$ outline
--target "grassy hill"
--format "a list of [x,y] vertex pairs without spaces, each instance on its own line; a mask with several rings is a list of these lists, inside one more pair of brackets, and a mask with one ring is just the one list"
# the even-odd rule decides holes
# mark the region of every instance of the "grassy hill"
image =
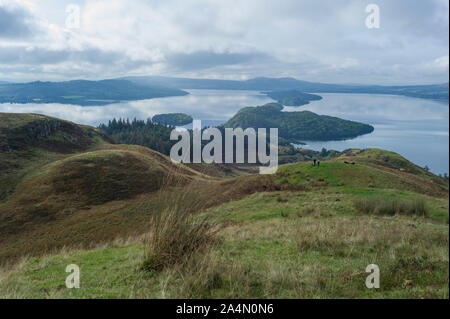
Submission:
[[0,171],[2,178],[2,183],[0,183],[0,203],[10,196],[21,179],[28,173],[46,164],[61,158],[67,155],[89,150],[94,147],[110,142],[110,138],[101,133],[96,129],[91,127],[79,125],[66,121],[50,117],[37,114],[26,114],[0,113]]
[[[54,119],[35,115],[2,115],[0,119],[2,134],[25,148],[3,151],[9,143],[3,143],[0,160],[12,156],[21,160],[20,152],[29,152],[30,157],[9,173],[16,185],[0,206],[0,260],[3,268],[0,274],[0,297],[55,298],[116,298],[216,298],[220,297],[303,298],[448,298],[449,239],[449,185],[447,181],[428,172],[394,153],[378,149],[351,149],[317,166],[308,161],[281,165],[275,175],[244,175],[224,178],[209,166],[191,167],[173,164],[166,156],[141,146],[113,145],[94,129],[59,120],[64,130],[79,128],[80,139],[87,132],[86,142],[70,151],[71,139],[55,139],[61,133],[59,128],[27,146],[22,143],[24,136],[10,133]],[[65,289],[66,266],[73,262],[81,268],[81,289]],[[376,263],[381,270],[381,288],[373,290],[365,288],[366,265]],[[54,140],[58,140],[62,151],[55,151]],[[157,258],[164,263],[152,268]]]
[[[82,126],[63,120],[35,114],[9,114],[1,113],[0,118],[0,164],[2,201],[0,203],[0,240],[5,244],[0,247],[0,260],[40,250],[50,249],[72,243],[79,244],[115,235],[101,220],[107,219],[109,223],[114,223],[114,217],[107,215],[121,207],[126,207],[125,202],[145,193],[155,193],[161,186],[172,183],[167,176],[177,176],[176,183],[181,185],[198,173],[186,167],[177,167],[164,155],[143,147],[110,144],[109,138],[92,127]],[[130,218],[128,229],[135,227],[136,219]],[[91,232],[94,229],[102,229],[100,233]],[[111,201],[124,202],[115,206]],[[41,235],[52,233],[51,237]],[[128,228],[125,222],[122,229]],[[79,230],[82,234],[73,234]]]
[[229,127],[233,128],[240,127],[244,129],[249,127],[254,128],[278,128],[278,132],[279,136],[285,139],[294,141],[317,140],[335,140],[354,137],[373,132],[373,127],[369,125],[357,122],[345,120],[331,116],[319,115],[309,111],[291,112],[282,112],[283,106],[277,103],[270,103],[262,106],[242,108],[239,112],[223,125],[223,127]]

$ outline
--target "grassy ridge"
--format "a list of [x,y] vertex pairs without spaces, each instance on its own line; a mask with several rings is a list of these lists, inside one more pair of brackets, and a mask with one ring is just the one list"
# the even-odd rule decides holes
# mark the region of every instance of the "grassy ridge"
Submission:
[[100,145],[111,142],[109,138],[94,128],[75,124],[70,122],[46,116],[35,114],[26,114],[0,113],[0,171],[2,178],[0,185],[0,203],[8,198],[13,194],[16,186],[26,174],[32,172],[42,166],[56,160],[63,158],[69,154],[73,154],[88,150]]

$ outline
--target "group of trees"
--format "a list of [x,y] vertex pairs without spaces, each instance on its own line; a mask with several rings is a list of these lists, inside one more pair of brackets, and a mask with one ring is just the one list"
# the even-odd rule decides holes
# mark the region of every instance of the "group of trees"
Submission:
[[[145,120],[137,120],[136,118],[132,120],[119,118],[120,119],[113,119],[106,124],[102,124],[98,127],[101,131],[111,137],[116,143],[125,144],[142,145],[167,155],[169,155],[171,147],[178,141],[171,141],[169,136],[174,126],[168,126],[152,122],[150,119]],[[334,151],[330,151],[323,148],[320,152],[309,150],[300,150],[291,145],[289,141],[279,137],[279,148],[280,164],[290,162],[301,160],[308,160],[313,158],[324,159],[330,157],[336,157],[341,153]],[[222,145],[225,145],[224,134],[225,127],[221,126],[217,128],[222,132]],[[248,142],[245,138],[244,149],[244,154],[247,155],[247,150]],[[202,141],[202,148],[210,141]],[[191,157],[193,153],[191,142]],[[236,148],[234,148],[234,154],[236,154]],[[190,133],[192,139],[192,130]],[[247,163],[247,156],[245,156],[246,161]]]
[[114,119],[109,121],[108,124],[101,124],[99,127],[100,130],[111,137],[116,143],[140,145],[145,146],[162,153],[168,155],[172,146],[177,141],[170,141],[170,133],[174,127],[154,123],[149,119],[145,120],[138,120],[135,118],[132,120],[119,118],[118,120]]

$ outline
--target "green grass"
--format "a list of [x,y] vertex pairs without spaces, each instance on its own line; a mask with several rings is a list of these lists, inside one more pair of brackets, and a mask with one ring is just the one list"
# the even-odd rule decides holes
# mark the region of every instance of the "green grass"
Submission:
[[[336,215],[358,215],[354,208],[354,200],[363,197],[369,196],[383,198],[387,200],[397,200],[403,202],[411,201],[419,196],[415,193],[405,191],[399,192],[392,190],[376,189],[368,188],[355,191],[339,187],[330,187],[319,191],[315,190],[296,192],[289,192],[283,191],[267,193],[257,193],[249,196],[242,200],[230,202],[218,208],[213,208],[212,211],[224,213],[223,221],[227,221],[240,222],[252,220],[264,220],[274,218],[282,218],[282,213],[294,218],[298,216],[308,215],[308,209],[320,212],[323,216]],[[425,202],[429,209],[430,216],[434,221],[444,222],[448,215],[448,200],[444,199],[438,199],[424,195],[419,195]]]
[[[157,272],[143,271],[140,266],[145,257],[143,244],[124,244],[88,251],[73,251],[48,257],[30,259],[11,271],[4,273],[0,278],[0,297],[55,298],[177,298],[181,297],[198,298],[306,298],[448,298],[448,227],[431,223],[424,220],[416,221],[416,228],[408,227],[409,220],[404,218],[384,218],[337,216],[323,219],[316,215],[293,219],[274,218],[256,221],[248,221],[230,225],[221,232],[224,240],[206,253],[192,257],[186,265]],[[74,263],[80,267],[81,277],[81,289],[65,289],[65,266]],[[381,288],[376,290],[365,288],[366,266],[372,263],[378,264],[381,274]]]
[[[395,198],[405,201],[418,196],[412,192],[376,189],[349,191],[340,187],[330,187],[325,189],[294,192],[285,191],[258,193],[211,208],[203,213],[218,217],[222,228],[217,243],[204,251],[196,253],[184,262],[158,271],[147,271],[142,268],[148,249],[138,238],[124,243],[115,243],[92,250],[67,250],[49,257],[31,258],[0,276],[0,297],[52,298],[448,298],[449,227],[437,217],[361,215],[353,206],[354,200],[370,193],[377,198]],[[65,267],[73,262],[81,268],[81,289],[65,289]],[[372,290],[365,288],[366,266],[374,262],[381,270],[381,289]],[[448,202],[443,199],[434,209],[448,218]],[[427,205],[437,202],[434,197],[422,196]]]
[[[137,288],[134,284],[144,281],[148,274],[138,271],[138,265],[143,257],[143,250],[141,245],[129,245],[121,247],[115,247],[90,251],[76,251],[51,257],[41,258],[32,258],[23,265],[23,277],[18,277],[13,273],[6,278],[2,278],[2,289],[0,293],[1,297],[24,297],[23,293],[29,298],[55,297],[76,298],[94,296],[101,298],[129,298],[140,289],[145,289],[147,293],[151,292],[151,286],[147,289],[143,286]],[[68,264],[76,264],[80,267],[81,289],[66,289],[65,280],[68,275],[65,271]]]
[[319,167],[315,166],[310,163],[294,164],[285,166],[280,168],[278,183],[283,183],[287,182],[294,185],[306,185],[312,182],[319,184],[334,186],[344,186],[352,188],[359,187],[368,187],[393,188],[400,189],[404,186],[404,182],[387,172],[373,169],[369,167],[360,165],[349,165],[339,162],[322,162]]

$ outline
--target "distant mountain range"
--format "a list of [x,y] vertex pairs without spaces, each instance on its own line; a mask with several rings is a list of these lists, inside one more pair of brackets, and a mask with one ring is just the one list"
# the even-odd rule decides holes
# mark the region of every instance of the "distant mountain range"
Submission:
[[128,77],[122,78],[139,84],[152,86],[156,85],[181,89],[215,89],[220,90],[224,89],[237,90],[257,90],[264,91],[287,90],[298,90],[303,92],[316,93],[354,93],[377,94],[388,94],[399,95],[445,101],[449,101],[449,83],[430,85],[390,86],[368,85],[355,85],[331,84],[310,82],[298,80],[290,77],[280,78],[272,78],[262,77],[241,81],[231,80],[199,79],[181,78],[154,76],[141,76],[137,77]]
[[[0,80],[0,103],[52,103],[71,104],[87,106],[92,105],[103,105],[125,101],[138,100],[174,96],[180,96],[189,94],[181,89],[249,90],[255,90],[265,92],[269,96],[276,94],[276,100],[280,101],[286,99],[292,105],[302,105],[315,98],[303,93],[355,93],[378,94],[389,94],[445,101],[449,101],[449,84],[404,86],[347,85],[316,83],[303,81],[292,78],[256,78],[244,81],[205,79],[178,78],[154,76],[140,76],[96,81],[80,80],[57,82],[43,82],[39,81],[26,83],[8,83]],[[281,91],[282,95],[273,91]]]
[[95,81],[79,80],[60,82],[41,82],[41,81],[26,83],[13,83],[0,86],[0,103],[52,103],[71,104],[87,106],[92,105],[103,105],[125,101],[138,100],[172,96],[179,96],[189,94],[179,89],[157,86],[141,85],[132,81],[118,80],[107,80]]

